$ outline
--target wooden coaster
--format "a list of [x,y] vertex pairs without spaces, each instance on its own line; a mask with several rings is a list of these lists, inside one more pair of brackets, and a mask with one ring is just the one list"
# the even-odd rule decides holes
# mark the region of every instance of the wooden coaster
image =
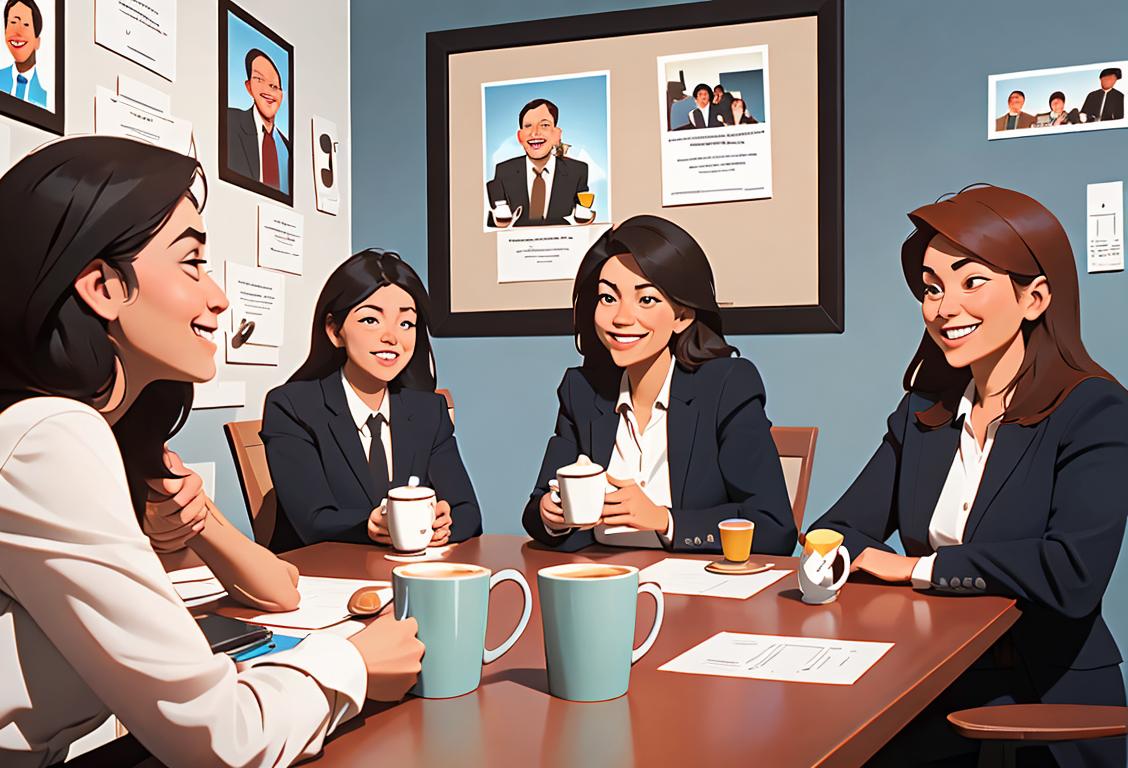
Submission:
[[726,560],[710,562],[704,570],[714,573],[729,575],[747,575],[759,573],[766,571],[774,567],[775,563],[755,564],[748,561],[741,563],[732,563]]

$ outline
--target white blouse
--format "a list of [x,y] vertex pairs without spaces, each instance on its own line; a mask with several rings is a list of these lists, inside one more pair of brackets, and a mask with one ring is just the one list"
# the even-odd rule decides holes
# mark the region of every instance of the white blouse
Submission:
[[177,595],[134,516],[118,447],[106,419],[81,402],[57,397],[36,397],[17,403],[0,413],[0,763],[8,768],[47,765],[65,758],[70,743],[95,728],[112,712],[160,760],[170,766],[278,766],[317,754],[327,733],[360,710],[366,692],[366,671],[360,653],[346,640],[333,636],[308,637],[296,649],[237,665],[226,655],[214,653]]

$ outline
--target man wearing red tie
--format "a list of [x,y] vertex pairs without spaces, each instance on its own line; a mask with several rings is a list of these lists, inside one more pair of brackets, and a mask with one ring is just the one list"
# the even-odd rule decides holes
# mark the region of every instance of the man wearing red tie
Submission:
[[289,194],[290,142],[277,127],[275,120],[284,96],[279,70],[266,53],[258,49],[250,49],[245,58],[247,78],[245,86],[253,101],[252,106],[244,111],[228,107],[227,122],[228,167],[233,171]]

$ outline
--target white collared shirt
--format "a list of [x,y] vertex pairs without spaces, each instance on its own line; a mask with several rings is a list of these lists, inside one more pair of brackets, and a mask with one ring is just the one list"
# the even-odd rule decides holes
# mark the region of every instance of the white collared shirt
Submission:
[[390,412],[390,394],[385,390],[379,409],[374,412],[365,404],[346,377],[342,368],[341,379],[350,413],[357,428],[364,454],[367,458],[370,452],[372,436],[368,424],[368,419],[374,414],[383,417],[383,424],[380,431],[381,440],[386,460],[389,482],[393,475],[392,442]]
[[1102,99],[1100,107],[1097,113],[1097,121],[1101,121],[1103,118],[1103,113],[1108,94],[1111,89],[1106,90],[1102,89],[1103,91]]
[[[607,469],[607,474],[621,480],[632,479],[654,505],[668,509],[673,505],[669,474],[668,435],[668,408],[671,384],[676,362],[671,358],[669,370],[651,410],[650,418],[644,429],[640,429],[633,405],[628,375],[623,371],[616,411],[620,416],[614,445]],[[668,513],[668,525],[664,535],[654,531],[641,531],[622,526],[611,527],[600,525],[594,529],[595,539],[602,544],[646,548],[659,548],[663,546],[660,536],[668,543],[673,537],[673,515]]]
[[[973,381],[965,391],[960,401],[955,418],[962,421],[959,446],[940,494],[929,525],[929,543],[934,551],[940,547],[962,544],[967,521],[978,491],[997,430],[1002,420],[1002,413],[988,424],[983,447],[980,448],[971,423],[971,413],[975,395],[975,386]],[[931,585],[931,579],[936,553],[919,559],[912,573],[913,588],[928,589]]]
[[19,85],[17,77],[21,75],[26,78],[27,82],[25,88],[23,99],[25,101],[29,101],[31,86],[36,74],[36,67],[34,66],[25,73],[20,73],[15,64],[11,65],[12,79],[12,86],[9,94],[15,97]]
[[[555,175],[556,159],[555,154],[550,154],[548,161],[542,172],[542,178],[544,179],[545,187],[544,209],[540,213],[540,218],[546,218]],[[531,211],[532,193],[533,185],[537,175],[532,161],[526,154],[527,182],[527,188],[530,204],[529,217],[535,216],[535,212]]]

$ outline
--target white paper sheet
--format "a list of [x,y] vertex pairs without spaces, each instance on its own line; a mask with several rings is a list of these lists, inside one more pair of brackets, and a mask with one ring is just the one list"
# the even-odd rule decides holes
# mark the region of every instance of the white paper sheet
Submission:
[[168,93],[151,87],[131,78],[119,74],[118,78],[117,95],[122,99],[150,112],[168,116],[172,116],[171,98]]
[[186,155],[192,155],[192,125],[189,121],[142,108],[138,103],[117,95],[108,89],[100,86],[96,88],[95,121],[95,132],[99,134],[125,137],[150,143]]
[[95,42],[100,45],[154,72],[171,81],[175,81],[176,72],[177,14],[177,0],[95,0]]
[[729,575],[715,574],[704,570],[709,561],[680,558],[667,558],[640,571],[639,576],[641,582],[657,582],[664,593],[697,596],[746,599],[758,593],[793,571],[784,569],[745,575]]
[[257,260],[260,267],[301,275],[303,270],[303,242],[304,220],[303,216],[291,208],[261,203],[258,206],[258,243]]
[[225,347],[225,360],[226,364],[247,365],[278,366],[280,361],[280,347],[258,345],[251,343],[243,344],[238,347],[233,347],[231,341],[233,334],[224,331]]
[[[194,384],[194,396],[192,406],[193,410],[200,409],[236,407],[244,407],[246,400],[246,386],[244,381],[226,381],[215,378],[210,381]],[[227,334],[218,334],[225,337]]]
[[284,279],[282,275],[259,267],[252,267],[226,261],[226,293],[230,301],[231,333],[237,332],[244,321],[255,322],[254,330],[242,346],[250,345],[280,347],[283,341],[284,311]]
[[516,227],[497,231],[497,266],[499,283],[553,280],[573,280],[580,262],[592,243],[609,228],[608,224],[541,227]]
[[663,671],[755,679],[840,685],[852,685],[892,647],[894,643],[795,637],[721,632],[659,667]]
[[187,607],[192,607],[215,600],[227,593],[224,588],[206,565],[172,571],[168,574],[178,595],[185,603]]
[[337,156],[339,144],[336,123],[314,114],[311,121],[313,144],[313,169],[315,184],[315,197],[317,210],[333,215],[338,214],[340,199],[340,169]]
[[1088,273],[1124,270],[1124,248],[1123,181],[1087,184],[1087,255]]
[[349,617],[347,606],[348,599],[359,589],[366,586],[382,587],[379,593],[382,603],[392,601],[392,589],[389,581],[308,576],[299,576],[298,589],[301,596],[300,607],[294,611],[278,613],[265,613],[248,616],[240,612],[240,618],[245,621],[271,626],[311,630],[324,628],[337,623]]

